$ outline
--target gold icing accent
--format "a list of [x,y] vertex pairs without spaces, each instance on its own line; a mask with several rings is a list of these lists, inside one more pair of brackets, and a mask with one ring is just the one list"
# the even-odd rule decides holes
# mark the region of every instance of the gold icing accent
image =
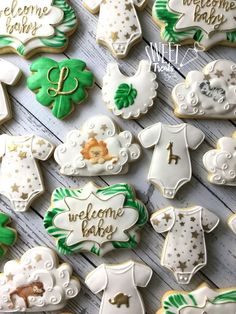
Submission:
[[181,159],[180,156],[173,154],[173,142],[169,142],[169,143],[166,149],[169,151],[168,156],[168,164],[171,164],[173,160],[175,163],[175,165],[177,165],[179,160]]

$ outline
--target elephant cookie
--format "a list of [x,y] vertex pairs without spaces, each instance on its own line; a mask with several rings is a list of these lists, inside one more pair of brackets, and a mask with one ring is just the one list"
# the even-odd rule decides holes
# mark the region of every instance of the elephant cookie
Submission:
[[0,313],[30,312],[57,311],[64,308],[68,300],[77,296],[80,290],[80,281],[72,276],[72,269],[70,265],[66,263],[60,264],[56,255],[53,250],[45,247],[36,247],[23,254],[20,260],[12,260],[7,262],[4,266],[4,270],[0,277]]
[[72,34],[75,30],[77,25],[77,20],[75,12],[66,0],[41,0],[38,2],[31,0],[2,0],[0,6],[0,54],[10,53],[14,52],[23,57],[28,58],[39,52],[59,53],[64,51],[68,44],[68,36]]
[[142,36],[142,31],[138,16],[136,12],[136,7],[141,10],[147,4],[147,0],[122,0],[118,1],[110,0],[102,1],[104,0],[83,0],[83,4],[91,13],[95,14],[100,12],[97,30],[97,42],[105,46],[110,50],[114,57],[119,58],[125,58],[132,46],[134,46],[137,42],[141,40]]
[[175,106],[174,111],[175,115],[181,118],[230,119],[236,119],[236,65],[233,61],[227,60],[217,60],[210,63],[201,71],[192,71],[188,73],[185,81],[176,85],[172,92],[172,96]]
[[91,291],[95,294],[104,291],[99,312],[101,314],[139,314],[145,314],[145,308],[140,294],[137,287],[146,287],[148,284],[152,276],[152,272],[151,268],[143,264],[131,261],[125,263],[114,265],[102,264],[93,271],[86,277],[85,282]]
[[77,59],[66,59],[58,62],[48,58],[39,58],[31,64],[30,68],[32,75],[28,78],[27,83],[29,89],[36,93],[36,98],[39,103],[44,106],[52,108],[52,114],[59,119],[63,119],[69,115],[74,109],[74,105],[83,102],[87,96],[87,89],[92,87],[94,83],[94,77],[92,73],[86,69],[86,63]]
[[5,255],[8,248],[9,247],[15,244],[15,243],[17,239],[17,234],[16,230],[11,228],[8,226],[11,221],[10,217],[4,213],[2,212],[0,212],[0,257],[2,257]]
[[208,172],[208,181],[214,184],[221,185],[236,186],[236,153],[235,149],[236,145],[236,133],[235,131],[231,137],[223,137],[218,140],[217,144],[217,148],[209,151],[203,156],[203,163],[205,167]]
[[116,184],[103,188],[96,186],[93,182],[89,182],[87,185],[80,189],[73,189],[59,188],[54,191],[52,197],[52,204],[45,216],[44,221],[44,225],[48,233],[57,239],[57,248],[61,254],[70,254],[74,252],[78,252],[87,251],[95,254],[101,256],[113,249],[124,248],[135,248],[140,240],[140,230],[146,223],[148,219],[148,213],[143,203],[137,200],[133,188],[127,184]]
[[153,19],[161,29],[161,36],[164,41],[183,45],[188,44],[195,43],[202,48],[206,50],[216,45],[236,46],[236,39],[235,35],[236,27],[236,22],[235,18],[236,14],[236,4],[234,0],[219,1],[211,0],[206,1],[202,0],[155,0],[153,8]]
[[114,63],[108,64],[107,68],[107,72],[103,79],[103,86],[102,91],[103,99],[107,106],[115,115],[120,116],[125,119],[135,119],[140,117],[140,115],[145,114],[153,104],[153,98],[155,98],[157,94],[156,91],[158,87],[156,80],[156,74],[151,71],[151,67],[150,62],[146,60],[142,60],[139,64],[138,70],[134,76],[127,77],[120,72],[118,64]]
[[236,312],[236,288],[212,289],[208,285],[204,283],[195,290],[190,292],[178,291],[168,291],[162,299],[162,307],[158,310],[156,314],[221,314],[225,313],[232,314]]
[[60,174],[71,176],[86,176],[113,175],[124,174],[128,172],[129,167],[129,163],[138,159],[141,153],[140,146],[133,143],[133,135],[128,131],[120,132],[118,128],[115,124],[109,117],[100,115],[90,118],[85,122],[80,130],[74,130],[68,133],[65,143],[58,146],[55,151],[54,155],[56,162],[60,165]]

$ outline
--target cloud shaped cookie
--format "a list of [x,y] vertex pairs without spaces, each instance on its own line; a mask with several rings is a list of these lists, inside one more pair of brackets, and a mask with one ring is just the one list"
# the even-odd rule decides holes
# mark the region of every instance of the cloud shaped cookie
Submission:
[[211,150],[206,153],[203,157],[203,161],[204,165],[208,172],[208,179],[211,183],[220,185],[224,185],[235,186],[236,184],[236,149],[235,151],[236,143],[236,132],[233,133],[232,138],[228,137],[223,137],[218,140],[217,145],[217,149]]
[[188,73],[185,82],[176,85],[173,90],[172,95],[175,105],[174,111],[176,116],[180,117],[195,118],[205,118],[228,119],[236,119],[236,65],[234,62],[227,60],[217,60],[208,64],[202,71],[192,71]]
[[50,249],[45,247],[36,247],[29,250],[22,256],[20,260],[12,260],[7,262],[4,267],[4,270],[0,277],[0,313],[30,312],[53,311],[62,309],[66,304],[67,300],[76,296],[80,290],[80,285],[79,280],[71,278],[72,273],[72,269],[69,264],[66,263],[59,265],[56,254]]
[[122,174],[127,173],[129,167],[128,163],[137,160],[141,153],[140,146],[137,144],[133,144],[133,135],[128,131],[119,132],[119,130],[113,121],[108,116],[99,115],[91,118],[86,121],[80,130],[74,130],[68,133],[65,143],[58,146],[55,151],[54,155],[56,162],[61,166],[60,171],[62,175],[79,176],[86,176],[109,175]]

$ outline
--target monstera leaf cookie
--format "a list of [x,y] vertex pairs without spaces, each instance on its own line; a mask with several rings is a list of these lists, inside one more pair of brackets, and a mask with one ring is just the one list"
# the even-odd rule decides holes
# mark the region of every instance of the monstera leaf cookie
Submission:
[[65,60],[58,62],[48,58],[41,58],[32,63],[31,67],[32,75],[28,79],[27,83],[29,88],[36,93],[36,100],[44,106],[51,107],[53,115],[58,119],[62,119],[68,116],[74,110],[74,104],[80,103],[86,99],[87,95],[87,88],[91,88],[93,86],[94,80],[93,74],[86,69],[86,63],[80,60],[75,59]]
[[10,217],[7,215],[1,212],[0,213],[0,257],[4,256],[7,250],[7,247],[12,246],[15,242],[17,238],[17,234],[15,230],[9,227],[8,226],[8,225],[11,221]]

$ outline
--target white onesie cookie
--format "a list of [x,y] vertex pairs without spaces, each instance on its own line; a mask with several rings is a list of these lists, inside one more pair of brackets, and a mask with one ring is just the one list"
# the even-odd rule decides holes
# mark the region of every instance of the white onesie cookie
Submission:
[[139,118],[141,114],[145,114],[153,104],[153,98],[156,97],[156,90],[158,87],[156,80],[156,74],[151,71],[151,64],[146,60],[140,61],[138,69],[135,75],[130,77],[126,76],[120,72],[118,64],[114,63],[108,64],[107,68],[107,72],[103,79],[103,86],[102,90],[103,98],[108,108],[108,109],[112,110],[115,115],[120,116],[125,119],[134,119]]

